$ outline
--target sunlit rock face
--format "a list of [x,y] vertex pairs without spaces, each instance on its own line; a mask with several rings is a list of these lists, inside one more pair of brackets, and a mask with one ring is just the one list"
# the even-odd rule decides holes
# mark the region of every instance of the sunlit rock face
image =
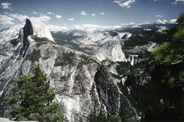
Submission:
[[54,40],[50,32],[43,22],[39,19],[34,17],[30,18],[26,21],[30,21],[31,22],[30,25],[31,23],[30,27],[32,27],[33,31],[33,37],[35,35],[39,37],[44,37],[49,39],[49,40],[54,42]]
[[110,60],[115,62],[118,61],[125,61],[126,63],[127,59],[126,60],[125,56],[121,49],[121,43],[120,45],[119,41],[108,41],[106,42],[100,46],[100,47],[96,54],[98,60],[102,61],[105,60]]

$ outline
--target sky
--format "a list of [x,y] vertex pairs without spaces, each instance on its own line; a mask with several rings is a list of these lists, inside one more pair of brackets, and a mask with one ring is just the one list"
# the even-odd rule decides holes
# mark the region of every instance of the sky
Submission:
[[50,30],[64,29],[73,27],[77,28],[84,27],[95,27],[100,28],[107,27],[111,28],[116,27],[149,22],[165,21],[166,22],[175,21],[180,14],[184,11],[184,0],[0,0],[0,30],[4,28],[10,27],[17,24],[24,23],[26,18],[33,17],[38,17],[47,25]]

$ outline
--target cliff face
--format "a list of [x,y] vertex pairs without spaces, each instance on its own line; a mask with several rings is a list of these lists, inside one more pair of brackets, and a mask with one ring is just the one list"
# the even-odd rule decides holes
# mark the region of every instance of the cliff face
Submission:
[[[68,122],[77,122],[79,121],[88,122],[90,117],[101,116],[99,115],[106,116],[113,114],[117,115],[121,113],[125,121],[139,121],[139,119],[136,111],[131,105],[129,101],[123,94],[119,89],[117,85],[117,80],[114,79],[109,72],[110,71],[107,67],[101,66],[101,63],[97,60],[82,52],[71,49],[55,43],[49,31],[41,21],[35,18],[26,19],[26,23],[24,27],[22,25],[13,27],[1,32],[0,36],[2,37],[0,45],[0,76],[1,106],[1,116],[5,117],[9,117],[9,112],[12,107],[7,105],[3,98],[8,97],[8,93],[9,85],[12,85],[12,80],[14,77],[18,77],[23,74],[31,74],[35,63],[39,63],[42,69],[47,73],[51,83],[50,85],[55,88],[56,96],[55,100],[59,103],[64,114]],[[7,38],[4,34],[8,34],[11,38]]]
[[101,66],[98,70],[95,76],[95,80],[98,93],[101,100],[105,106],[107,110],[110,115],[115,115],[119,114],[122,118],[123,121],[134,122],[139,120],[139,117],[136,111],[132,106],[130,102],[126,96],[121,92],[117,85],[117,83],[115,79],[110,75],[107,68],[103,66]]
[[29,19],[26,19],[26,24],[23,29],[23,33],[24,31],[23,36],[23,47],[25,50],[23,56],[24,57],[28,48],[30,44],[28,40],[28,36],[31,35],[33,35],[33,30],[31,22]]

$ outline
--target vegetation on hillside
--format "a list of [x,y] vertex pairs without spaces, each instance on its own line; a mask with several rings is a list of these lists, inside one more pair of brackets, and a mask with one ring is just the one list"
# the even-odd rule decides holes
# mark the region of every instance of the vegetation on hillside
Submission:
[[70,65],[74,65],[75,63],[74,58],[75,60],[75,53],[73,52],[63,52],[65,53],[61,53],[63,54],[61,55],[57,58],[55,63],[54,66],[64,66],[69,64]]
[[122,120],[120,116],[118,115],[110,115],[106,118],[107,117],[101,116],[100,115],[96,117],[92,116],[91,116],[89,120],[91,121],[89,122],[122,122]]
[[[138,59],[146,59],[145,61],[141,61],[132,66],[131,66],[129,62],[125,63],[118,61],[116,69],[120,77],[120,78],[127,77],[127,78],[123,86],[120,82],[118,86],[123,93],[128,97],[134,107],[135,107],[142,117],[142,122],[153,121],[184,121],[184,60],[184,13],[179,16],[177,20],[178,26],[170,28],[163,33],[158,33],[157,30],[145,31],[141,31],[133,36],[129,39],[124,42],[123,50],[126,55],[131,55],[131,51],[133,47],[137,46],[141,46],[149,43],[150,41],[155,42],[160,45],[151,53],[143,50],[144,53],[136,52],[132,54],[138,55]],[[150,77],[145,79],[146,75]],[[144,80],[146,83],[141,84]],[[128,93],[127,86],[130,90]]]
[[41,56],[40,51],[39,49],[33,49],[33,52],[30,54],[28,54],[25,60],[30,60],[33,64],[33,62],[38,61]]

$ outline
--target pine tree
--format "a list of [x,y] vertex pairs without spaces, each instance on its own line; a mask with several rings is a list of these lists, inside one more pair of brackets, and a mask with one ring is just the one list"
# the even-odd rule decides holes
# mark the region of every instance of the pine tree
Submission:
[[55,94],[53,88],[50,88],[50,82],[43,70],[41,70],[39,65],[35,65],[33,72],[33,76],[27,75],[23,75],[18,79],[14,80],[15,84],[10,91],[12,95],[13,94],[9,101],[9,104],[12,105],[17,106],[12,109],[10,113],[11,117],[15,120],[25,120],[23,121],[29,120],[40,121],[40,122],[44,121],[53,122],[63,122],[64,120],[64,116],[62,113],[58,103],[52,101],[54,100]]
[[179,26],[177,30],[176,31],[176,32],[172,30],[176,30],[172,28],[169,32],[174,32],[172,33],[167,33],[172,35],[172,39],[166,42],[165,42],[155,49],[152,54],[154,58],[156,63],[161,64],[169,64],[167,65],[175,64],[175,63],[183,61],[184,57],[184,47],[183,49],[184,45],[184,13],[183,13],[178,17],[177,21]]
[[167,81],[169,87],[172,88],[176,86],[182,87],[181,88],[181,102],[180,108],[179,119],[182,121],[184,121],[184,13],[183,13],[177,18],[178,28],[176,29],[170,29],[168,34],[172,34],[172,39],[168,41],[165,42],[155,49],[152,53],[154,60],[158,65],[164,65],[168,67],[171,67],[175,65],[178,65],[177,69],[175,68],[170,68],[164,77],[165,77],[164,81],[166,82]]

